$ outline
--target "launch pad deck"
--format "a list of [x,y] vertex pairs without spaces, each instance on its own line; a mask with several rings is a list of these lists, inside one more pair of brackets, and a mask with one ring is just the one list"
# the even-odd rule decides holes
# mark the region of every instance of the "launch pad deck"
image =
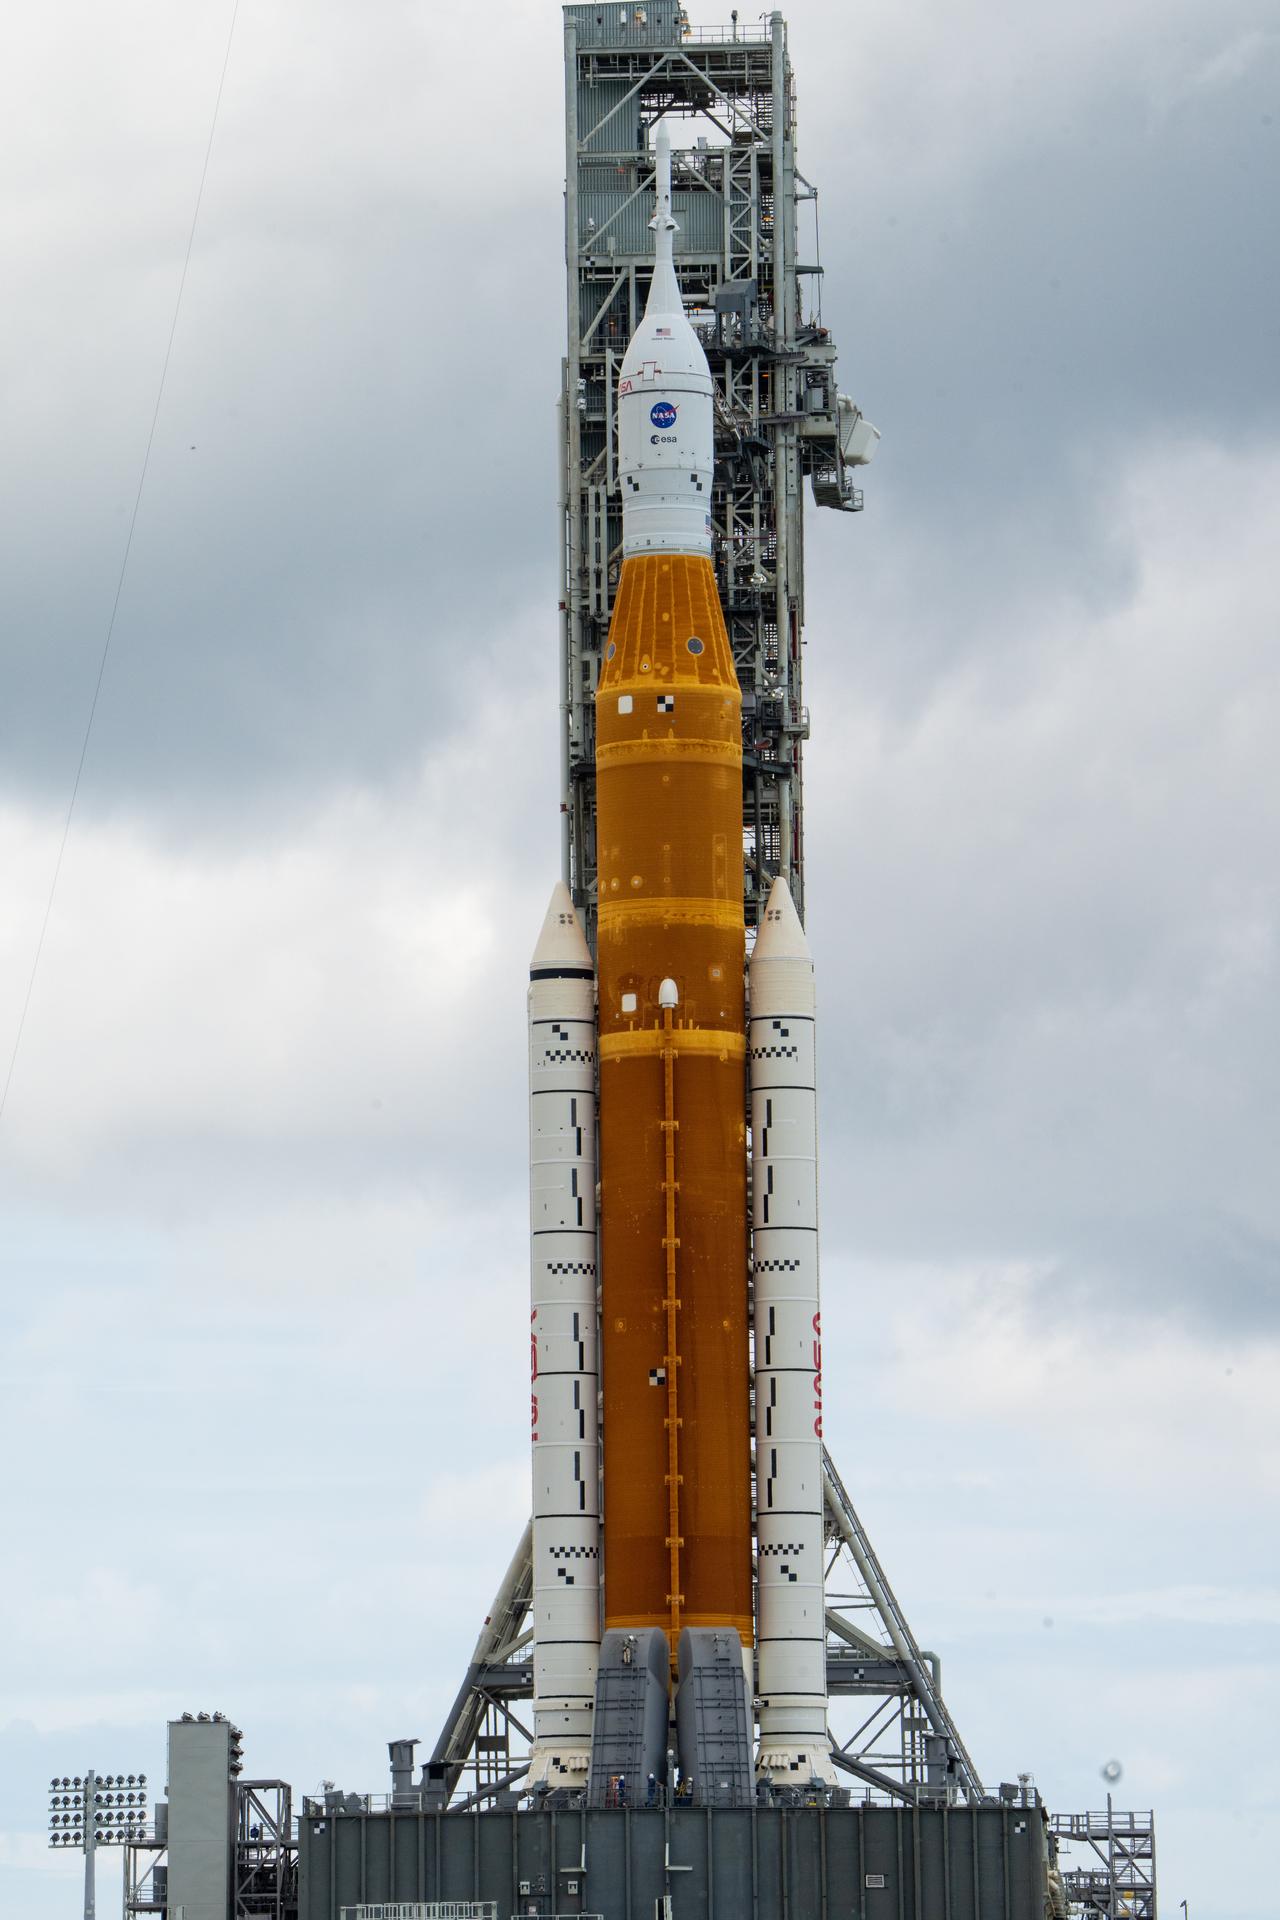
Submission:
[[1047,1855],[1046,1823],[1039,1805],[984,1804],[966,1807],[812,1807],[563,1809],[538,1811],[308,1813],[299,1823],[299,1920],[341,1920],[345,1912],[384,1905],[491,1902],[502,1920],[552,1920],[552,1916],[598,1916],[608,1920],[661,1920],[673,1895],[685,1920],[955,1920],[1043,1920]]

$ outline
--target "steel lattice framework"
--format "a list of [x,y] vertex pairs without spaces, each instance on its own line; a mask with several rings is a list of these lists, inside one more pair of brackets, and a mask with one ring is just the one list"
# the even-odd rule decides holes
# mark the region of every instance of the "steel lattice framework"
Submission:
[[[750,929],[773,877],[786,873],[799,911],[804,909],[803,744],[809,729],[803,694],[803,482],[809,477],[817,503],[855,512],[863,503],[851,469],[867,457],[875,434],[835,387],[835,348],[821,322],[815,191],[796,170],[793,80],[780,13],[762,27],[691,30],[678,0],[656,0],[642,9],[569,5],[565,11],[567,342],[560,413],[562,493],[562,850],[564,875],[595,944],[594,697],[621,559],[621,505],[616,466],[615,370],[644,306],[652,254],[647,219],[651,198],[650,128],[661,117],[672,132],[676,265],[686,304],[700,328],[716,388],[716,470],[712,506],[716,573],[743,697],[744,767],[743,813],[744,903]],[[799,211],[813,209],[813,258],[798,258]]]

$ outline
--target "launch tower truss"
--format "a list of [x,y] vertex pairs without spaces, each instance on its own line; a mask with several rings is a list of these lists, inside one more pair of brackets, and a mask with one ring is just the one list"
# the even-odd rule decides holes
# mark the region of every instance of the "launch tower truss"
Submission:
[[803,483],[808,477],[816,503],[852,512],[863,505],[852,471],[868,459],[877,435],[836,387],[835,348],[822,321],[815,190],[796,168],[794,85],[781,13],[724,28],[691,28],[679,0],[648,0],[646,7],[565,6],[567,343],[560,410],[562,521],[562,870],[595,948],[595,694],[621,561],[622,520],[615,403],[617,368],[644,306],[653,255],[648,222],[653,180],[649,130],[662,117],[673,138],[675,264],[687,308],[702,337],[715,384],[716,440],[712,508],[714,565],[742,695],[744,905],[752,929],[773,877],[785,872],[800,914],[804,913],[803,748],[809,725],[803,694]]

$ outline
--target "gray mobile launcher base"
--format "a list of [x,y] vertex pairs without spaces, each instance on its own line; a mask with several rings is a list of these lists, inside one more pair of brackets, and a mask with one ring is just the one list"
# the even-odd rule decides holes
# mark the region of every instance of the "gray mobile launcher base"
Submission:
[[500,1920],[589,1915],[611,1920],[733,1920],[1044,1920],[1048,1842],[1040,1808],[987,1804],[970,1807],[637,1808],[435,1813],[391,1812],[307,1814],[300,1823],[299,1920],[341,1920],[343,1909],[397,1902],[493,1901]]

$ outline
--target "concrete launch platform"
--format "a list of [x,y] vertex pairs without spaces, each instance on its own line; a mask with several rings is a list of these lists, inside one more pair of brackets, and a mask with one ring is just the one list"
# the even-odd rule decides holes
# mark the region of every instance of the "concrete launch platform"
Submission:
[[491,1902],[500,1920],[551,1920],[551,1916],[600,1916],[608,1920],[872,1920],[1044,1920],[1048,1836],[1039,1806],[986,1804],[970,1807],[655,1808],[454,1813],[362,1812],[305,1816],[299,1823],[299,1920],[343,1920],[344,1910],[403,1903]]

